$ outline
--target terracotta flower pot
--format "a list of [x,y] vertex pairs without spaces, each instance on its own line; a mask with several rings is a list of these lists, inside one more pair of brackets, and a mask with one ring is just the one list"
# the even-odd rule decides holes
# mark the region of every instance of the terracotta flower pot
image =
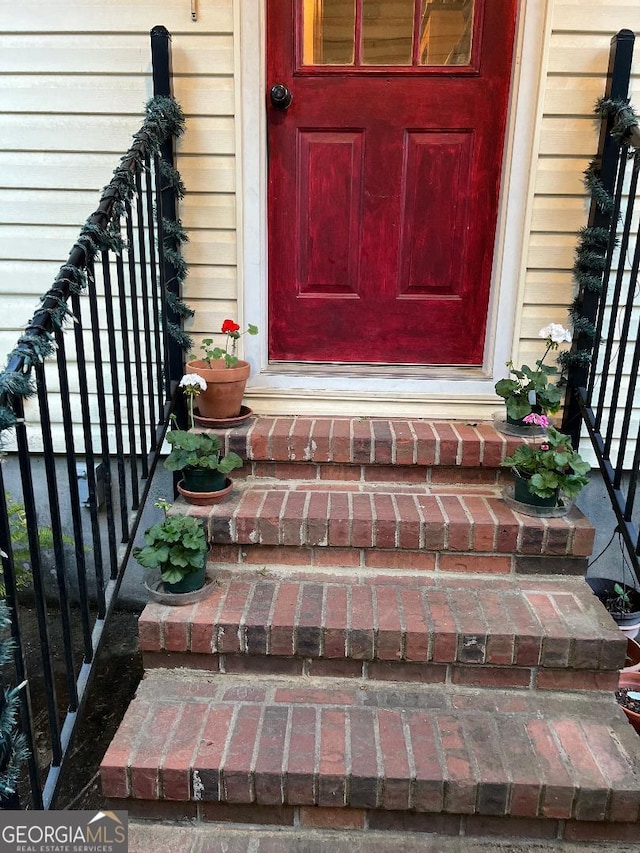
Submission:
[[635,673],[620,673],[618,689],[616,696],[617,699],[629,721],[638,733],[640,733],[640,713],[625,706],[624,701],[624,695],[625,691],[640,692],[640,673]]
[[200,415],[205,418],[214,419],[232,418],[239,415],[247,381],[250,374],[250,366],[248,362],[241,360],[232,367],[226,367],[223,360],[211,362],[211,368],[205,360],[194,360],[187,363],[186,368],[187,373],[194,373],[202,377],[207,383],[207,389],[197,396],[197,407]]

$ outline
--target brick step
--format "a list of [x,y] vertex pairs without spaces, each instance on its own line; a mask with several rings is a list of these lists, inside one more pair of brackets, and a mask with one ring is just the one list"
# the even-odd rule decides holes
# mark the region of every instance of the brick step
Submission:
[[504,688],[614,690],[625,658],[626,640],[582,578],[493,578],[428,575],[416,579],[395,575],[343,575],[322,581],[269,567],[259,575],[216,568],[217,587],[207,599],[187,607],[169,607],[150,601],[139,618],[139,636],[146,667],[181,666],[227,672],[272,672],[289,675],[338,676],[376,680],[421,681]]
[[231,430],[214,430],[224,442],[225,449],[237,452],[246,462],[243,472],[233,476],[265,476],[283,479],[334,480],[423,483],[480,483],[495,485],[503,480],[507,472],[500,469],[501,461],[523,441],[521,437],[506,436],[496,431],[491,423],[437,422],[417,419],[401,420],[358,418],[265,417],[259,416]]
[[193,818],[288,825],[324,825],[413,830],[458,834],[492,821],[502,823],[503,834],[561,838],[576,831],[602,838],[605,823],[613,838],[636,838],[640,798],[637,736],[618,707],[613,694],[479,690],[446,685],[362,685],[343,680],[217,675],[181,670],[158,670],[147,673],[101,765],[102,788],[110,808],[126,809],[132,816]]
[[206,520],[210,540],[214,546],[242,545],[235,551],[225,551],[226,559],[263,562],[277,548],[279,562],[311,564],[318,561],[320,550],[327,549],[324,558],[330,565],[365,565],[427,570],[458,571],[569,573],[584,574],[593,543],[594,529],[575,506],[562,518],[540,518],[515,512],[505,502],[499,491],[486,488],[479,490],[445,488],[436,493],[425,487],[338,483],[318,485],[306,482],[253,479],[236,482],[234,491],[220,503],[199,507],[179,501],[173,511],[186,512]]

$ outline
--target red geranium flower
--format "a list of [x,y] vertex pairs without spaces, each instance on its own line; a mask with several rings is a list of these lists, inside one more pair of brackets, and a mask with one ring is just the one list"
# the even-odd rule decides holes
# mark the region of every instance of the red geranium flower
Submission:
[[224,333],[232,333],[237,332],[241,327],[231,319],[225,319],[222,325],[221,331]]

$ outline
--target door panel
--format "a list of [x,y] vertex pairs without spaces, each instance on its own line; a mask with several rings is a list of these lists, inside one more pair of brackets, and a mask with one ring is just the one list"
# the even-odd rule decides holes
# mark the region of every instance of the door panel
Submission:
[[[298,244],[291,249],[299,251],[299,296],[335,293],[357,296],[360,222],[361,218],[363,141],[361,133],[328,131],[323,133],[299,131],[298,146],[300,165],[298,208]],[[333,236],[330,252],[325,245],[325,237],[330,232]]]
[[473,137],[472,133],[430,133],[408,132],[406,143],[406,168],[403,180],[405,202],[401,233],[401,272],[398,292],[402,296],[421,296],[436,295],[460,298],[463,272],[468,261],[468,245],[466,224],[468,219],[468,197],[461,193],[451,198],[450,186],[469,186]]
[[286,111],[268,105],[269,161],[269,357],[273,361],[416,364],[482,364],[515,24],[516,0],[267,0],[267,84],[284,83],[294,95]]

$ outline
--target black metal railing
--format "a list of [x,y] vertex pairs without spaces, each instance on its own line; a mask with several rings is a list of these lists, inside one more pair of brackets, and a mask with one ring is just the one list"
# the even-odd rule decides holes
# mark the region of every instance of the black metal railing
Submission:
[[587,227],[596,245],[602,234],[602,244],[589,247],[583,257],[595,263],[595,275],[583,276],[587,286],[581,286],[576,303],[580,310],[580,319],[569,359],[568,390],[563,426],[577,447],[582,421],[588,431],[604,482],[607,488],[631,565],[640,582],[640,540],[634,519],[634,511],[640,465],[640,397],[637,386],[640,354],[638,274],[640,265],[640,241],[638,237],[638,180],[640,168],[640,136],[634,111],[627,101],[633,54],[634,33],[623,29],[612,40],[607,88],[600,109],[602,120],[598,153],[589,177],[592,183],[592,203]]
[[81,713],[107,621],[113,608],[161,448],[182,366],[179,289],[185,273],[179,256],[180,228],[176,220],[176,196],[181,188],[173,163],[173,140],[183,130],[180,109],[170,97],[170,39],[167,30],[159,26],[151,32],[154,90],[144,123],[103,194],[98,209],[87,221],[67,260],[0,375],[0,427],[5,448],[12,450],[0,470],[0,542],[6,599],[12,614],[11,631],[15,645],[13,672],[3,671],[4,684],[25,682],[19,724],[27,739],[30,756],[20,788],[21,807],[49,808]]

